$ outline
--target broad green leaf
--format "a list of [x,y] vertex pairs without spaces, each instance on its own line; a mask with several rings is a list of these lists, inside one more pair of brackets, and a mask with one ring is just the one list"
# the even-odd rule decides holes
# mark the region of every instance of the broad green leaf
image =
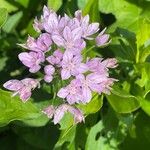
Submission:
[[141,78],[137,79],[136,82],[140,87],[145,87],[143,86],[147,85],[147,83],[150,79],[150,75],[149,77],[150,73],[150,63],[149,62],[145,63],[147,62],[143,63],[137,63],[135,66],[135,67],[137,70],[140,75],[141,73]]
[[98,123],[91,128],[87,138],[86,147],[85,145],[85,150],[98,150],[99,148],[99,150],[103,147],[100,146],[102,146],[102,142],[103,140],[99,138],[103,138],[103,137],[98,138],[100,137],[97,138],[99,139],[96,139],[99,134],[100,136],[100,132],[104,129],[104,126],[102,121],[99,121]]
[[8,13],[6,8],[0,8],[0,28],[1,28],[3,24],[4,24],[7,19],[7,17]]
[[150,116],[150,88],[149,91],[147,91],[143,97],[140,97],[140,101],[142,110],[147,114]]
[[46,115],[42,114],[44,115],[38,116],[40,117],[33,119],[35,118],[26,120],[21,121],[26,125],[28,126],[39,127],[44,126],[48,123],[49,119]]
[[77,105],[78,108],[82,110],[82,112],[86,115],[95,113],[100,110],[103,104],[103,96],[101,96],[97,94],[95,94],[92,99],[89,103],[84,105],[85,104],[81,104]]
[[60,8],[62,4],[62,0],[48,0],[48,7],[56,11]]
[[67,112],[61,120],[59,124],[60,124],[60,130],[64,130],[69,128],[73,126],[74,124],[74,122],[73,115],[71,115],[68,111],[68,114]]
[[135,117],[134,125],[130,128],[130,131],[127,137],[123,143],[122,143],[120,147],[121,147],[121,150],[131,150],[135,149],[136,150],[140,150],[144,148],[144,150],[149,150],[150,144],[150,136],[149,138],[150,132],[150,117],[146,115],[143,111],[139,111]]
[[82,9],[83,10],[88,1],[89,0],[78,0],[78,5],[79,9]]
[[23,103],[18,97],[11,97],[11,94],[12,93],[1,90],[0,91],[0,126],[4,126],[8,124],[13,121],[18,120],[22,121],[36,119],[41,116],[41,112],[35,106],[35,105],[30,102]]
[[108,108],[108,109],[107,113],[102,114],[102,119],[95,125],[89,131],[85,149],[88,150],[102,149],[103,150],[118,150],[118,146],[122,143],[124,139],[127,135],[127,130],[131,127],[133,118],[132,115],[120,115],[116,114],[113,110]]
[[150,21],[145,19],[141,20],[140,21],[138,31],[136,35],[137,42],[137,46],[138,48],[144,45],[147,40],[150,39],[150,29],[149,31],[150,25]]
[[16,2],[17,2],[26,8],[28,7],[29,1],[30,0],[16,0]]
[[139,27],[138,31],[136,35],[137,43],[137,51],[136,62],[144,62],[146,58],[150,55],[150,41],[149,43],[150,39],[150,29],[149,31],[150,25],[150,21],[143,19],[144,20],[140,20]]
[[107,13],[112,13],[115,17],[116,18],[116,22],[111,26],[110,31],[114,31],[116,27],[119,27],[128,29],[128,30],[136,32],[138,28],[138,25],[139,15],[141,12],[141,8],[137,6],[134,4],[127,2],[129,1],[121,0],[99,0],[99,10],[104,13],[109,14]]
[[98,6],[98,0],[88,0],[86,4],[83,9],[83,15],[85,15],[89,14],[90,18],[90,20],[91,22],[98,21],[99,23],[100,19],[100,18]]
[[139,99],[142,101],[140,101],[141,103],[141,107],[145,113],[149,115],[150,117],[150,100],[147,100],[143,98]]
[[11,16],[9,16],[7,21],[3,27],[3,29],[2,27],[3,31],[7,32],[5,33],[10,33],[11,31],[15,29],[15,28],[18,24],[20,20],[23,15],[22,11],[18,12],[15,14]]
[[114,110],[119,113],[128,113],[132,112],[136,110],[140,107],[140,102],[139,104],[138,98],[132,95],[131,95],[122,89],[121,89],[117,87],[115,87],[111,92],[111,94],[106,96],[108,100],[108,101]]
[[55,149],[62,147],[62,146],[65,142],[69,142],[69,143],[68,147],[72,147],[70,146],[74,143],[76,130],[76,126],[73,126],[65,130],[62,130],[58,141],[55,146]]
[[136,59],[136,52],[137,48],[136,43],[136,37],[135,33],[130,31],[126,29],[117,27],[117,28],[113,34],[111,35],[112,39],[112,41],[109,48],[112,50],[115,55],[115,58],[116,56],[118,61],[119,59],[119,62],[128,63],[134,63]]
[[6,0],[0,0],[0,7],[6,8],[8,12],[16,11],[18,8],[17,7],[13,5],[9,2]]

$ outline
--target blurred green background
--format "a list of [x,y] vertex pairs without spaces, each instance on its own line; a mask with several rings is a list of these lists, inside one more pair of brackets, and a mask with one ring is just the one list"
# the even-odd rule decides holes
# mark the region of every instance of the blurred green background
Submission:
[[[0,150],[50,150],[54,149],[59,150],[133,150],[150,150],[150,144],[150,63],[150,0],[0,0],[0,89]],[[82,9],[84,15],[89,14],[91,22],[99,22],[101,30],[107,26],[107,31],[111,36],[112,42],[107,48],[96,48],[88,53],[89,56],[101,56],[105,58],[114,57],[118,60],[119,66],[115,71],[111,71],[111,75],[120,81],[114,87],[111,96],[104,95],[101,97],[95,96],[88,106],[79,106],[87,116],[85,122],[77,125],[73,125],[71,116],[66,115],[59,125],[54,126],[40,111],[43,107],[47,105],[52,98],[48,85],[43,85],[41,89],[34,92],[31,101],[24,104],[20,101],[18,97],[11,98],[10,93],[3,90],[2,84],[8,80],[14,78],[21,79],[28,76],[29,72],[18,60],[17,55],[24,50],[17,45],[17,43],[24,43],[28,35],[35,37],[39,35],[33,29],[32,24],[35,16],[40,16],[44,5],[55,10],[59,15],[67,14],[72,17],[77,9]]]

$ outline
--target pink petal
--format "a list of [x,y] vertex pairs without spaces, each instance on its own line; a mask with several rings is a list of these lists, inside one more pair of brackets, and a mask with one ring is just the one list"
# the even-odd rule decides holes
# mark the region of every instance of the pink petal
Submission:
[[83,87],[82,91],[83,90],[84,103],[85,102],[86,103],[90,102],[91,98],[92,100],[92,95],[91,90],[87,87]]
[[110,35],[106,34],[98,36],[97,36],[95,40],[96,40],[97,47],[98,46],[102,46],[106,44],[108,42]]
[[88,28],[87,34],[90,35],[92,35],[96,33],[99,29],[99,23],[91,23]]
[[56,45],[57,44],[59,46],[64,46],[64,39],[59,35],[53,35],[52,38]]
[[9,90],[13,91],[17,91],[23,87],[24,86],[21,81],[17,80],[11,80],[7,81],[7,82],[3,84],[3,87]]
[[52,118],[54,114],[55,110],[53,106],[52,105],[48,107],[43,110],[42,112],[47,115],[48,118]]
[[84,73],[88,71],[88,68],[86,64],[82,63],[81,63],[78,68],[78,72],[80,73]]
[[70,78],[71,75],[70,70],[64,69],[62,69],[61,72],[61,76],[62,80],[66,80],[66,79]]
[[46,75],[53,75],[55,71],[55,68],[51,65],[47,65],[44,67],[44,71]]
[[57,96],[61,98],[66,98],[66,97],[69,93],[68,89],[66,88],[62,88],[58,91]]
[[72,32],[72,36],[74,41],[75,40],[80,39],[82,35],[82,28],[81,27],[77,27],[79,28],[75,28]]
[[68,62],[68,63],[72,60],[73,56],[72,52],[68,51],[66,51],[63,56],[63,61]]
[[92,83],[101,83],[102,82],[107,78],[105,74],[101,74],[101,75],[96,73],[92,73],[88,75],[87,76],[87,80],[91,82]]
[[44,77],[44,81],[48,83],[49,83],[53,80],[53,76],[49,75],[45,75]]
[[85,76],[82,74],[80,74],[76,76],[76,80],[77,79],[81,81],[85,81]]
[[65,113],[65,112],[62,107],[58,107],[55,112],[53,121],[55,125],[56,124],[60,122],[60,121],[63,117]]
[[26,52],[23,52],[19,54],[18,56],[19,60],[26,66],[29,67],[33,64],[30,63],[32,59],[32,56],[28,55],[30,54]]
[[30,98],[32,93],[31,94],[31,89],[29,88],[25,88],[27,87],[23,88],[19,91],[20,97],[20,99],[24,102],[25,102]]
[[83,121],[84,123],[84,117],[82,112],[78,109],[71,107],[70,106],[68,110],[74,117],[74,121],[75,123],[79,123]]
[[34,65],[33,67],[28,70],[32,73],[35,73],[40,70],[41,66],[39,65]]
[[82,23],[82,25],[85,27],[87,27],[89,23],[89,15],[87,15],[83,18]]
[[63,35],[66,41],[70,41],[71,43],[72,37],[71,39],[72,35],[70,28],[67,26],[64,28]]

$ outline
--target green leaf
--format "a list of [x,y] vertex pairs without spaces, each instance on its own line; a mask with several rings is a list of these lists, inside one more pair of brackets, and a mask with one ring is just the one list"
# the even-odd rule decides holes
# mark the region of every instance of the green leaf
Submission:
[[103,96],[98,95],[100,94],[95,94],[92,99],[89,103],[84,105],[85,104],[80,104],[76,106],[80,109],[81,109],[84,114],[87,115],[95,113],[100,110],[103,104]]
[[[68,148],[69,147],[71,147],[71,145],[73,145],[75,139],[76,127],[77,126],[73,126],[65,130],[62,130],[61,134],[60,135],[59,139],[55,146],[55,150],[56,149],[60,147],[62,147],[62,146],[65,142],[69,142]],[[69,149],[70,150],[70,148]]]
[[22,11],[19,12],[14,14],[15,15],[9,16],[7,21],[3,27],[4,28],[2,28],[4,32],[9,33],[13,31],[18,24],[23,15]]
[[115,30],[117,26],[118,27],[125,28],[131,31],[137,32],[138,26],[139,15],[141,12],[141,8],[137,6],[134,4],[127,2],[129,1],[121,0],[99,0],[99,10],[104,13],[109,14],[107,13],[112,13],[115,17],[116,18],[116,22],[111,26],[110,30],[111,32]]
[[120,147],[121,147],[121,150],[131,150],[135,149],[136,150],[140,150],[144,148],[144,150],[149,150],[150,144],[150,136],[149,138],[150,132],[150,117],[146,115],[143,111],[139,111],[136,116],[135,119],[134,124],[130,129],[130,131],[127,137]]
[[107,112],[103,113],[101,116],[102,119],[95,125],[91,128],[88,134],[88,136],[86,144],[86,150],[91,150],[91,149],[95,150],[99,149],[106,150],[118,150],[118,147],[123,141],[127,135],[127,131],[131,126],[133,122],[133,116],[131,115],[119,115],[115,113],[112,109],[108,108]]
[[150,89],[148,90],[147,88],[147,92],[145,89],[145,93],[143,97],[140,97],[140,101],[142,110],[148,115],[150,116]]
[[136,82],[140,87],[142,87],[146,86],[148,81],[150,80],[150,75],[149,77],[150,71],[150,63],[149,62],[145,63],[147,62],[143,63],[137,63],[135,66],[139,74],[141,74],[141,78],[137,79]]
[[28,7],[29,1],[30,0],[16,0],[16,2],[17,2],[26,8]]
[[73,126],[74,122],[73,115],[72,115],[68,112],[69,113],[65,113],[64,117],[62,118],[59,124],[60,124],[60,130],[64,130],[69,128]]
[[98,6],[98,0],[88,0],[86,4],[83,9],[83,15],[85,15],[89,14],[90,18],[90,20],[91,22],[98,21],[99,23],[100,19],[100,18]]
[[1,13],[0,18],[0,28],[1,28],[7,19],[7,15],[8,15],[7,9],[4,8],[0,8],[0,15]]
[[11,94],[12,93],[1,90],[0,91],[0,126],[4,126],[8,124],[13,121],[17,120],[24,121],[29,120],[36,119],[41,116],[41,114],[40,110],[37,109],[37,107],[35,107],[35,105],[30,102],[23,103],[18,97],[11,97]]
[[89,0],[78,0],[78,5],[79,9],[82,9],[83,10],[88,1]]
[[48,0],[48,7],[56,11],[60,8],[62,4],[62,0]]
[[150,43],[150,29],[149,31],[150,25],[150,21],[143,19],[144,20],[140,20],[139,27],[138,31],[136,35],[137,43],[137,51],[136,62],[144,62],[146,59],[150,54],[150,45],[149,47]]
[[128,113],[132,112],[136,110],[140,107],[140,102],[139,104],[138,98],[132,95],[131,95],[122,89],[118,88],[119,87],[114,87],[112,91],[111,90],[111,94],[106,96],[110,104],[115,111],[119,113]]
[[101,131],[103,130],[104,126],[102,122],[103,121],[99,121],[98,123],[91,128],[87,138],[86,147],[85,145],[85,150],[97,150],[103,148],[101,147],[102,141],[100,138],[103,138],[101,137],[97,140],[96,138]]
[[0,7],[6,8],[8,12],[16,11],[18,8],[7,1],[5,0],[0,0]]

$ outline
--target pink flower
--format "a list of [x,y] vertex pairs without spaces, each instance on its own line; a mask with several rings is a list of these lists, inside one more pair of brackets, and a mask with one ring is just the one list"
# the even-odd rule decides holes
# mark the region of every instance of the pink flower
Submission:
[[25,78],[27,79],[19,80],[21,81],[14,79],[15,80],[10,80],[3,84],[3,86],[7,89],[11,91],[14,91],[13,97],[14,96],[18,94],[20,95],[20,99],[24,102],[26,102],[31,96],[31,91],[37,87],[39,87],[39,81],[35,79],[29,78]]
[[57,96],[64,99],[65,98],[66,98],[68,103],[71,104],[82,102],[82,90],[78,81],[74,79],[74,81],[73,79],[69,85],[65,87],[60,89],[57,94]]
[[34,20],[33,27],[35,30],[36,31],[40,33],[42,31],[40,30],[44,30],[43,29],[42,23],[37,19],[37,16]]
[[54,51],[53,55],[50,56],[45,59],[49,62],[49,63],[53,65],[57,65],[57,67],[59,67],[61,63],[63,57],[63,53],[58,49],[55,51]]
[[66,104],[63,104],[59,106],[56,110],[54,116],[54,121],[53,119],[54,123],[55,124],[59,123],[61,119],[62,119],[66,112],[70,112],[74,117],[74,123],[78,123],[83,121],[84,123],[84,117],[81,111],[78,109]]
[[98,32],[99,28],[99,23],[91,23],[90,25],[89,20],[89,15],[87,15],[83,17],[82,15],[82,11],[79,10],[75,12],[75,17],[79,20],[81,28],[82,28],[82,33],[83,31],[82,37],[86,39],[91,40],[94,38],[90,37],[97,32]]
[[50,34],[46,33],[41,34],[38,38],[39,39],[34,39],[33,37],[29,36],[26,43],[24,44],[18,44],[24,48],[37,52],[44,52],[48,51],[51,47],[50,47],[52,44],[52,42]]
[[40,63],[44,62],[45,58],[44,59],[44,54],[42,53],[31,52],[27,53],[28,52],[23,52],[18,55],[19,59],[24,65],[28,67],[30,72],[33,73],[34,73],[40,70],[41,66],[40,67]]
[[111,89],[112,90],[111,86],[113,85],[115,81],[119,81],[117,79],[111,78],[106,78],[103,80],[104,81],[100,83],[99,86],[100,87],[98,93],[101,94],[101,93],[110,94]]
[[56,16],[58,15],[52,10],[49,10],[45,5],[43,9],[43,14],[42,19],[41,17],[43,27],[45,31],[51,34],[53,34],[53,32],[57,32],[58,28],[58,24],[60,19],[60,16]]
[[114,58],[110,58],[103,60],[103,58],[94,58],[92,59],[87,61],[87,63],[86,63],[90,71],[93,72],[100,74],[105,74],[106,76],[110,75],[108,73],[108,68],[113,68],[117,67],[118,63],[117,65],[117,60]]
[[77,125],[77,123],[85,122],[85,120],[82,112],[81,111],[81,110],[75,108],[70,106],[68,109],[68,110],[74,117],[74,121]]
[[106,28],[104,30],[100,32],[100,34],[96,37],[95,41],[96,39],[96,45],[100,47],[102,47],[106,46],[111,42],[110,37],[110,35],[108,34],[103,33],[105,32]]
[[82,38],[81,40],[82,31],[80,27],[76,28],[72,30],[67,26],[66,26],[63,31],[62,35],[60,34],[56,34],[52,36],[53,41],[54,41],[57,46],[65,48],[67,51],[71,51],[74,55],[80,54],[82,49],[86,48],[85,47],[85,42]]
[[47,115],[48,118],[52,118],[55,112],[55,110],[54,105],[53,107],[52,105],[48,107],[43,110],[42,112]]
[[82,59],[81,55],[74,56],[71,52],[66,52],[63,57],[63,59],[61,65],[62,68],[61,73],[61,77],[63,80],[67,79],[71,77],[71,75],[75,76],[81,73],[83,73],[87,71],[88,69],[86,65],[87,64],[81,63]]
[[83,103],[87,103],[91,101],[90,100],[92,99],[92,90],[93,92],[97,92],[101,91],[101,88],[100,83],[104,83],[102,82],[105,81],[107,79],[105,75],[101,75],[94,73],[90,73],[92,74],[88,74],[86,77],[82,74],[78,75],[76,78],[80,81],[82,89],[82,97],[83,95],[82,101]]
[[54,74],[55,70],[55,68],[51,65],[46,65],[44,68],[45,75],[44,78],[45,82],[50,83],[52,81],[53,77],[52,75]]

